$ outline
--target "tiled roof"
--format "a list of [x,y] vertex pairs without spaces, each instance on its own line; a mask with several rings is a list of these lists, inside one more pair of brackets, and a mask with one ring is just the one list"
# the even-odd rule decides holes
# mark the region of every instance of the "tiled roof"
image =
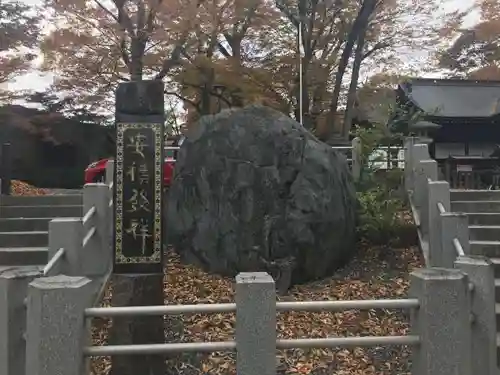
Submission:
[[500,114],[500,81],[447,80],[433,79],[414,79],[401,84],[400,87],[408,98],[418,107],[428,114],[443,117],[489,117]]

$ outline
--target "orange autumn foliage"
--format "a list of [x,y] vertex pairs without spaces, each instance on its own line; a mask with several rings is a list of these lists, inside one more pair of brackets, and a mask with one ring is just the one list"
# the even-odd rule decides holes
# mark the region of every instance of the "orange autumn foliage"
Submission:
[[[299,59],[302,63],[303,83],[303,106],[309,128],[331,129],[335,124],[328,119],[332,107],[343,113],[352,70],[352,59],[348,61],[346,72],[336,79],[336,73],[351,29],[364,1],[296,0],[140,0],[136,1],[126,0],[45,0],[45,6],[50,12],[49,21],[58,26],[51,31],[42,44],[44,59],[43,69],[56,74],[55,90],[70,92],[78,101],[110,109],[113,105],[113,92],[118,82],[133,79],[163,79],[166,84],[166,94],[176,98],[190,113],[188,117],[194,118],[230,107],[237,107],[256,102],[262,102],[298,119],[299,95]],[[400,71],[406,57],[401,53],[429,47],[436,39],[435,2],[430,0],[378,0],[374,11],[368,19],[360,73],[367,75]],[[296,15],[298,4],[305,7],[301,59],[298,51]],[[333,93],[335,85],[340,86],[340,94],[336,104]]]
[[453,43],[449,44],[438,53],[438,67],[447,69],[450,75],[462,78],[488,80],[500,80],[500,0],[475,0],[469,12],[475,11],[479,16],[479,21],[469,28],[463,30],[462,26],[466,12],[456,14],[455,22],[446,29],[449,36],[455,36]]

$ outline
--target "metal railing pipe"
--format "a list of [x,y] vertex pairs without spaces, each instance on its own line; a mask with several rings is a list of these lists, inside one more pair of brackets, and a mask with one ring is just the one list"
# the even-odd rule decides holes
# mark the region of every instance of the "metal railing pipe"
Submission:
[[230,313],[236,311],[236,303],[227,303],[223,304],[203,304],[181,305],[142,306],[133,306],[101,308],[97,307],[85,309],[85,317],[106,317],[129,316],[136,316],[140,315],[144,316],[165,315],[192,314],[203,313],[207,314],[212,313]]
[[86,356],[106,356],[129,355],[156,355],[172,353],[193,352],[199,352],[235,351],[237,342],[231,341],[226,342],[207,342],[185,343],[152,344],[134,345],[120,345],[98,346],[92,346],[84,348],[83,353]]
[[[390,159],[389,161],[392,163],[400,162],[404,162],[404,159]],[[385,161],[369,161],[372,163],[382,163]],[[345,159],[349,162],[351,162],[354,160],[351,158],[347,158]],[[177,160],[173,158],[172,159],[168,159],[172,162],[176,162]]]
[[[392,163],[396,163],[403,162],[406,160],[403,158],[388,158],[388,162]],[[337,147],[332,147],[332,149],[339,150],[339,151],[352,149],[352,147],[350,146],[341,146]],[[384,160],[376,161],[370,161],[373,163],[381,163],[385,162],[385,157],[382,157]],[[353,161],[353,159],[351,158],[347,158],[348,163]],[[177,149],[179,148],[175,148],[171,147],[172,148],[166,148],[166,150],[170,150]],[[177,159],[173,158],[169,160],[176,163],[176,160]],[[112,186],[110,186],[111,190]]]
[[[83,352],[85,356],[106,356],[129,355],[155,355],[171,353],[190,352],[234,351],[237,347],[236,342],[232,341],[225,342],[182,343],[156,344],[130,345],[94,346],[86,347]],[[282,339],[276,341],[276,349],[304,348],[361,347],[366,347],[394,345],[409,345],[414,346],[419,344],[420,340],[418,336],[370,336],[366,337],[349,337],[310,339]]]
[[325,301],[314,301],[292,302],[277,302],[276,307],[277,311],[308,311],[312,312],[317,311],[342,311],[355,309],[358,310],[386,309],[410,309],[419,307],[419,301],[416,299],[383,299],[381,300],[361,300]]
[[419,344],[420,340],[418,336],[382,336],[348,337],[328,338],[306,339],[285,339],[277,340],[276,345],[277,349],[308,348],[327,348],[340,347],[344,348],[355,347],[368,347],[394,345],[409,345],[414,346]]
[[85,224],[95,215],[96,211],[96,207],[94,206],[92,206],[83,217],[82,219],[82,223]]
[[455,249],[458,256],[465,256],[465,253],[463,248],[458,238],[454,238],[453,240],[453,244]]
[[65,249],[63,248],[59,248],[57,252],[54,255],[49,261],[45,267],[44,267],[42,272],[43,276],[47,276],[52,269],[57,263],[59,261],[62,259],[65,253]]
[[96,227],[92,227],[87,233],[83,239],[82,243],[82,247],[85,247],[89,241],[96,232]]
[[[117,307],[87,308],[85,311],[85,317],[105,317],[128,316],[137,316],[139,315],[146,316],[208,313],[230,313],[236,311],[236,304],[232,303],[224,304],[204,304],[182,305],[146,306],[135,306]],[[342,311],[354,309],[362,310],[383,309],[410,309],[419,307],[419,301],[416,299],[388,299],[386,300],[364,300],[342,301],[315,301],[293,302],[277,302],[276,307],[277,311],[308,311],[312,312],[317,311]]]

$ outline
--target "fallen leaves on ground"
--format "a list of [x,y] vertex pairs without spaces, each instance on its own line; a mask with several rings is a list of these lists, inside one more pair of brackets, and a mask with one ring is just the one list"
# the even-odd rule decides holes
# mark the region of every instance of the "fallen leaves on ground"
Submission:
[[[342,300],[404,298],[408,296],[409,274],[414,268],[421,267],[422,261],[417,248],[402,249],[373,248],[362,250],[347,266],[328,279],[294,287],[286,296],[278,297],[280,301]],[[277,374],[350,375],[372,374],[383,375],[409,374],[409,357],[411,349],[407,347],[376,347],[372,348],[297,349],[277,351]],[[408,333],[408,312],[393,310],[375,310],[365,311],[350,310],[341,312],[323,312],[319,313],[299,312],[278,313],[277,328],[279,338],[316,338],[379,335],[404,335]],[[222,303],[234,302],[234,289],[233,280],[208,274],[195,267],[181,264],[177,256],[169,253],[165,279],[165,299],[167,304]],[[167,334],[168,342],[228,341],[234,339],[235,315],[223,314],[174,316],[166,318],[167,327],[173,327]],[[167,361],[170,373],[187,375],[216,374],[235,374],[235,354],[219,352],[211,354],[183,354],[172,357]],[[93,325],[94,345],[105,345],[110,322],[101,319]],[[109,358],[94,358],[92,362],[92,375],[104,375],[108,373],[110,366]],[[110,296],[109,290],[103,305],[109,305]]]
[[49,194],[47,189],[37,188],[25,182],[17,180],[12,180],[11,183],[11,194],[14,196],[36,196]]
[[405,224],[414,225],[414,220],[412,212],[409,210],[405,210],[398,213],[397,212],[397,216],[401,221],[401,222]]

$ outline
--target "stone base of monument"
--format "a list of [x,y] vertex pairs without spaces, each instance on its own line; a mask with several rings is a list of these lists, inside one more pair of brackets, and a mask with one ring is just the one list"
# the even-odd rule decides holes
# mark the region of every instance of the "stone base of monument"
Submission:
[[[143,306],[163,304],[163,274],[141,275],[113,275],[112,283],[113,307],[132,306]],[[164,316],[139,316],[135,317],[113,317],[110,334],[109,345],[156,344],[165,342],[164,323]],[[139,374],[158,375],[164,375],[166,372],[165,357],[160,355],[125,355],[113,357],[110,375],[135,375]]]

